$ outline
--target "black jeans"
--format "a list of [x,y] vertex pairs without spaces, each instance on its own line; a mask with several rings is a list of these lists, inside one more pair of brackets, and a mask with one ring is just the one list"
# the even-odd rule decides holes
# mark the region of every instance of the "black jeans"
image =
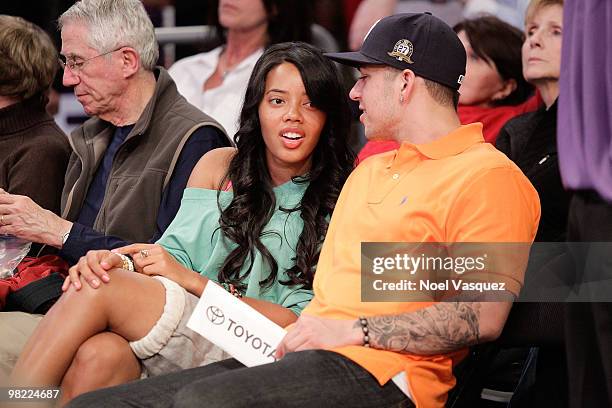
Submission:
[[[565,325],[567,362],[569,377],[569,406],[573,408],[585,407],[592,408],[612,406],[612,302],[596,302],[570,303],[566,304],[566,321]],[[568,230],[568,241],[601,242],[612,242],[612,204],[605,202],[595,192],[581,191],[574,195],[570,207]],[[612,267],[610,245],[591,245],[574,259],[576,266],[577,280],[579,284],[588,284],[588,290],[593,299],[609,299],[612,292]]]
[[328,406],[353,407],[415,407],[412,403],[392,381],[381,387],[372,375],[357,364],[337,353],[320,350],[289,353],[278,362],[251,368],[247,368],[235,360],[231,359],[208,365],[88,393],[73,400],[69,407],[107,407],[111,408],[128,407],[227,407],[307,407],[320,408]]

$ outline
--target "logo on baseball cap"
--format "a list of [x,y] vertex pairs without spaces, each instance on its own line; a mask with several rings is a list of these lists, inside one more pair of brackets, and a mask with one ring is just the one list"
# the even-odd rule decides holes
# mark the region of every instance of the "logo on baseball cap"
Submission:
[[410,41],[406,39],[402,39],[397,42],[394,47],[392,52],[388,52],[388,55],[397,59],[401,61],[411,64],[415,63],[409,59],[414,51],[414,47]]
[[444,22],[428,13],[404,13],[386,17],[376,22],[369,31],[360,50],[356,52],[328,53],[324,54],[331,59],[344,64],[356,67],[364,65],[387,65],[400,70],[409,69],[419,76],[449,87],[457,91],[465,74],[466,64],[466,55],[464,47],[454,31]]

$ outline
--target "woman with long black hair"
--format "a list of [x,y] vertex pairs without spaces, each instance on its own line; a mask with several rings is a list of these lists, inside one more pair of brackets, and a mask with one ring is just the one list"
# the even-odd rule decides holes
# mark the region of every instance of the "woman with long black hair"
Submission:
[[[241,116],[241,125],[236,137],[237,149],[225,148],[211,151],[202,158],[193,171],[176,218],[157,244],[134,244],[116,251],[92,251],[71,269],[65,284],[66,292],[44,318],[24,350],[12,375],[16,384],[63,385],[66,399],[86,391],[127,381],[139,377],[141,363],[145,374],[154,375],[205,364],[227,357],[224,352],[187,328],[186,323],[205,286],[211,281],[218,283],[281,326],[291,324],[312,296],[312,281],[328,222],[343,184],[352,169],[354,156],[347,144],[348,116],[347,102],[336,67],[315,48],[303,43],[283,43],[269,48],[257,63],[250,79]],[[78,373],[87,362],[87,342],[96,343],[101,335],[107,353],[109,341],[114,346],[110,353],[119,353],[129,345],[138,360],[131,355],[118,367],[105,367],[115,374],[85,380]],[[131,254],[137,274],[119,268],[130,267],[130,260],[122,254]]]

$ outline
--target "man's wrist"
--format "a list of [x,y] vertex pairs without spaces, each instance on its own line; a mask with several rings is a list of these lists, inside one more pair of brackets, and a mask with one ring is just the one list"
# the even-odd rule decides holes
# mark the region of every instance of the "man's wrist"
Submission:
[[367,317],[361,316],[358,318],[360,325],[360,327],[362,331],[362,345],[369,348],[370,346],[370,336]]
[[73,225],[73,223],[58,217],[59,219],[58,226],[53,236],[53,241],[49,244],[60,249],[62,248],[68,239],[71,230]]
[[359,318],[352,322],[349,336],[350,340],[349,339],[350,344],[355,345],[364,346],[364,335],[362,327],[360,318]]

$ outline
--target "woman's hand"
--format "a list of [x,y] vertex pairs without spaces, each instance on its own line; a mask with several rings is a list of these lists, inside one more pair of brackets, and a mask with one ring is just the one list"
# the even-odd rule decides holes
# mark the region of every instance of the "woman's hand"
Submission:
[[154,276],[156,275],[163,276],[177,283],[191,293],[196,280],[200,275],[193,271],[185,267],[181,264],[161,246],[157,244],[134,244],[113,250],[119,254],[129,255],[133,258],[136,271],[145,275]]
[[121,267],[123,263],[121,258],[116,254],[108,250],[90,250],[85,256],[81,257],[77,264],[73,266],[69,269],[69,275],[65,280],[62,286],[62,291],[67,291],[72,283],[76,290],[81,290],[81,278],[85,280],[94,290],[100,286],[100,281],[107,283],[111,280],[107,271],[113,268]]

